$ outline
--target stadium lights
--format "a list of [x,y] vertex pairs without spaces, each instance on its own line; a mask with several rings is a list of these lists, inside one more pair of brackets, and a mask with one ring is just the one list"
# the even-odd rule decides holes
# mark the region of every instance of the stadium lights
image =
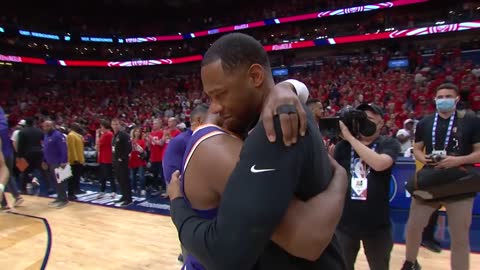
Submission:
[[[420,27],[395,31],[378,33],[379,34],[372,33],[360,35],[336,37],[334,38],[328,38],[328,36],[319,36],[314,40],[310,40],[294,43],[284,43],[263,46],[267,52],[271,51],[286,50],[332,45],[353,43],[365,41],[381,40],[402,38],[416,36],[441,34],[442,33],[466,31],[476,29],[480,29],[480,20],[478,21],[470,21],[458,23],[424,27]],[[135,61],[137,60],[121,61],[93,60],[65,60],[45,59],[28,57],[11,55],[4,55],[0,54],[0,61],[8,62],[43,65],[76,66],[109,67],[122,67],[147,66],[177,64],[198,61],[202,61],[202,55],[198,54],[184,57],[167,59],[158,59]]]
[[[334,16],[341,16],[356,13],[361,13],[385,9],[395,8],[401,6],[406,6],[430,1],[428,0],[389,0],[391,1],[374,4],[369,4],[360,6],[343,8],[332,10],[319,11],[307,14],[298,14],[293,16],[271,19],[265,19],[253,22],[245,23],[236,25],[226,26],[219,28],[198,31],[190,33],[188,32],[184,35],[180,32],[166,36],[152,36],[142,37],[120,38],[115,35],[108,37],[98,37],[80,36],[80,41],[85,42],[124,43],[162,42],[165,41],[190,39],[210,35],[235,31],[243,29],[261,27],[277,24],[282,24],[299,21],[311,20]],[[67,33],[61,36],[55,34],[41,33],[24,30],[20,30],[19,34],[32,37],[68,41],[76,40],[76,38],[70,39],[71,33]],[[322,29],[318,26],[316,31]]]
[[298,39],[301,41],[302,41],[306,40],[303,38]]
[[445,24],[445,21],[438,21],[434,24],[437,25],[441,25]]

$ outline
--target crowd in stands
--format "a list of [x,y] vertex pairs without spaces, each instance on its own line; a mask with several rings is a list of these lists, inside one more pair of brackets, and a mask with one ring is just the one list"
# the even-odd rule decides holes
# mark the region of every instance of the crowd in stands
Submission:
[[[54,77],[10,78],[6,76],[0,80],[0,105],[7,114],[12,131],[21,129],[26,120],[35,119],[38,127],[45,123],[53,123],[56,130],[68,134],[74,126],[83,139],[86,149],[99,149],[100,157],[105,156],[98,147],[108,129],[110,121],[121,122],[130,134],[134,146],[127,166],[130,171],[131,189],[140,196],[165,196],[162,176],[157,159],[161,161],[167,145],[161,145],[160,150],[154,152],[155,142],[163,141],[168,145],[168,140],[188,128],[191,110],[198,104],[209,103],[208,97],[203,92],[200,75],[196,72],[172,77],[159,75],[140,80],[123,77],[117,80],[61,80]],[[373,103],[383,108],[386,113],[382,135],[398,138],[402,143],[402,152],[408,152],[413,125],[423,117],[435,111],[434,91],[443,82],[452,82],[459,87],[461,99],[458,109],[465,109],[472,113],[480,113],[480,66],[467,57],[462,57],[462,51],[458,48],[451,50],[438,50],[430,57],[425,57],[418,53],[411,53],[408,58],[412,65],[402,69],[391,69],[387,67],[389,56],[379,53],[361,58],[353,57],[341,59],[333,57],[323,59],[321,64],[302,68],[290,68],[289,78],[298,79],[307,85],[312,100],[319,100],[322,104],[324,117],[335,116],[342,108],[358,106],[363,103]],[[105,196],[105,182],[108,176],[101,176],[102,186],[100,196]],[[98,179],[98,168],[93,166],[92,179]],[[28,184],[22,180],[21,190],[28,193]],[[70,190],[68,196],[74,200],[76,191]],[[116,197],[116,190],[112,187],[110,196]],[[127,200],[120,205],[127,206],[132,202]],[[112,142],[104,143],[110,151]],[[288,77],[275,77],[278,82]],[[142,157],[144,151],[151,155]],[[137,190],[137,175],[140,184]],[[96,159],[91,162],[102,162]],[[88,170],[84,177],[88,178]],[[66,202],[58,206],[63,207]]]
[[[140,126],[148,133],[156,117],[163,118],[165,126],[169,117],[176,117],[180,123],[188,123],[190,110],[198,103],[209,102],[202,91],[201,79],[197,72],[180,77],[171,77],[153,76],[147,79],[137,80],[123,78],[113,81],[81,80],[58,80],[54,78],[33,78],[29,80],[0,79],[0,104],[8,114],[11,126],[27,116],[42,119],[51,118],[60,126],[67,126],[75,121],[82,124],[93,137],[101,119],[119,118],[128,126]],[[327,115],[334,115],[343,107],[364,102],[377,104],[383,107],[387,113],[386,126],[388,133],[393,135],[402,128],[405,120],[410,119],[417,120],[434,111],[433,92],[438,85],[446,81],[454,82],[461,89],[462,105],[476,111],[480,111],[480,67],[469,60],[462,60],[460,49],[446,51],[437,50],[433,56],[427,59],[418,54],[412,53],[409,57],[411,62],[415,62],[415,69],[387,69],[388,58],[378,54],[366,59],[351,58],[344,62],[334,58],[326,58],[321,65],[302,69],[291,69],[289,77],[298,79],[305,82],[310,90],[310,97],[319,99],[327,110]]]

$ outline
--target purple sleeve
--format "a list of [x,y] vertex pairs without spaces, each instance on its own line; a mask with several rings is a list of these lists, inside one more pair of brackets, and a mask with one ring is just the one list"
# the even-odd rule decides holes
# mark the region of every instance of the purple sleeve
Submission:
[[65,136],[61,133],[58,133],[57,137],[58,135],[57,141],[60,153],[60,159],[61,163],[67,163],[68,161],[68,156],[66,140]]
[[171,176],[176,170],[181,170],[182,163],[185,150],[186,146],[184,141],[183,136],[179,135],[170,141],[168,145],[162,162],[164,178],[167,184],[171,183],[170,182]]

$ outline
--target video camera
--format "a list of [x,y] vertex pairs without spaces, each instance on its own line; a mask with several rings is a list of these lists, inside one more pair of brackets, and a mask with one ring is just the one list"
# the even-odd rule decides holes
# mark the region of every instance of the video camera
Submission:
[[366,137],[371,136],[376,133],[376,125],[368,119],[367,115],[364,111],[352,108],[353,107],[348,107],[339,111],[335,117],[323,118],[319,121],[319,127],[322,135],[330,139],[338,138],[340,134],[341,135],[339,123],[340,120],[346,125],[352,135],[355,137],[362,135]]

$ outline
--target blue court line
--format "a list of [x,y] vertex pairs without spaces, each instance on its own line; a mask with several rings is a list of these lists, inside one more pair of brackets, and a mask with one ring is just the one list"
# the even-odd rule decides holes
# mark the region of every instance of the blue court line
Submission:
[[47,247],[42,264],[40,270],[45,270],[48,262],[51,250],[52,242],[52,234],[50,226],[47,219],[40,217],[25,214],[8,211],[6,213],[22,216],[41,220],[44,224],[46,228],[47,234]]

